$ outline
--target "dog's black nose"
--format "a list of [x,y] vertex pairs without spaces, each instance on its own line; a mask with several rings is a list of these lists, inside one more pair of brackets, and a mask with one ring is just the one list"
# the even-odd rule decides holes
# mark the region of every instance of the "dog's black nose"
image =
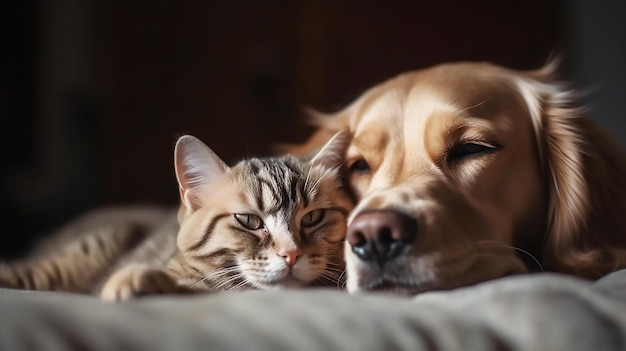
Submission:
[[404,249],[409,244],[416,238],[418,229],[417,221],[409,216],[394,210],[374,210],[364,212],[356,216],[348,228],[346,239],[351,246],[353,252],[361,259],[367,261],[376,261],[381,265],[390,259],[399,255]]

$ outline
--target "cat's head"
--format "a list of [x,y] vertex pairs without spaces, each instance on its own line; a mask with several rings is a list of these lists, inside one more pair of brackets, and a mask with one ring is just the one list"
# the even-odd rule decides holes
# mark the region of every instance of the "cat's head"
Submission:
[[214,289],[258,288],[262,289],[339,284],[344,267],[342,254],[347,217],[354,204],[343,185],[340,172],[350,135],[346,132],[336,134],[323,148],[307,157],[253,158],[241,161],[232,167],[227,166],[215,153],[197,138],[185,135],[178,140],[175,151],[175,168],[180,190],[181,204],[179,219],[181,226],[178,236],[178,247],[186,262],[197,274],[198,287]]

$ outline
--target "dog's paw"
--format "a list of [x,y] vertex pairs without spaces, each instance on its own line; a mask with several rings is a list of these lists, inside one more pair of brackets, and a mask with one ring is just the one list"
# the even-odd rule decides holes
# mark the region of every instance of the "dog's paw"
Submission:
[[115,272],[105,283],[100,294],[101,299],[105,301],[121,301],[128,300],[133,298],[147,295],[177,293],[181,291],[181,287],[179,287],[173,277],[163,270],[143,265],[129,265]]

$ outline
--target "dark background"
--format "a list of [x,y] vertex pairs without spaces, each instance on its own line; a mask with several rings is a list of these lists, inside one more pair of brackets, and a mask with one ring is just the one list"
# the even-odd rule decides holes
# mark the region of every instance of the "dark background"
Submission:
[[185,132],[198,136],[229,162],[248,155],[267,155],[275,143],[303,140],[311,130],[302,124],[301,106],[310,106],[323,111],[336,111],[369,87],[396,74],[446,61],[484,60],[519,69],[539,68],[554,51],[565,53],[564,76],[581,88],[592,88],[588,98],[592,116],[626,142],[626,119],[623,105],[626,89],[625,1],[310,1],[207,1],[3,0],[0,5],[0,194],[0,257],[17,255],[36,238],[83,212],[104,205],[145,204],[176,205],[178,193],[172,166],[172,148],[177,136]]

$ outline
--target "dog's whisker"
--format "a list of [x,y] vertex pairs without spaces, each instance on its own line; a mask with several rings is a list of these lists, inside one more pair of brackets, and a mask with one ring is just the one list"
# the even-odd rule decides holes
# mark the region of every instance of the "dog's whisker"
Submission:
[[485,240],[483,241],[473,242],[474,246],[483,246],[499,248],[507,249],[511,249],[524,254],[531,258],[538,266],[543,273],[544,269],[539,260],[532,254],[528,251],[518,247],[513,246],[499,242],[491,240]]
[[482,105],[486,103],[487,101],[488,100],[484,100],[476,104],[466,108],[460,110],[459,114],[470,110]]
[[517,247],[511,246],[509,247],[513,249],[514,250],[520,252],[526,255],[532,259],[537,265],[540,268],[541,272],[544,272],[544,269],[539,260],[532,254],[528,251]]
[[505,256],[494,254],[487,253],[483,252],[484,253],[476,253],[472,255],[477,259],[485,259],[492,264],[495,263],[501,264],[503,267],[512,272],[525,272],[525,270],[520,270],[519,260],[513,260]]

